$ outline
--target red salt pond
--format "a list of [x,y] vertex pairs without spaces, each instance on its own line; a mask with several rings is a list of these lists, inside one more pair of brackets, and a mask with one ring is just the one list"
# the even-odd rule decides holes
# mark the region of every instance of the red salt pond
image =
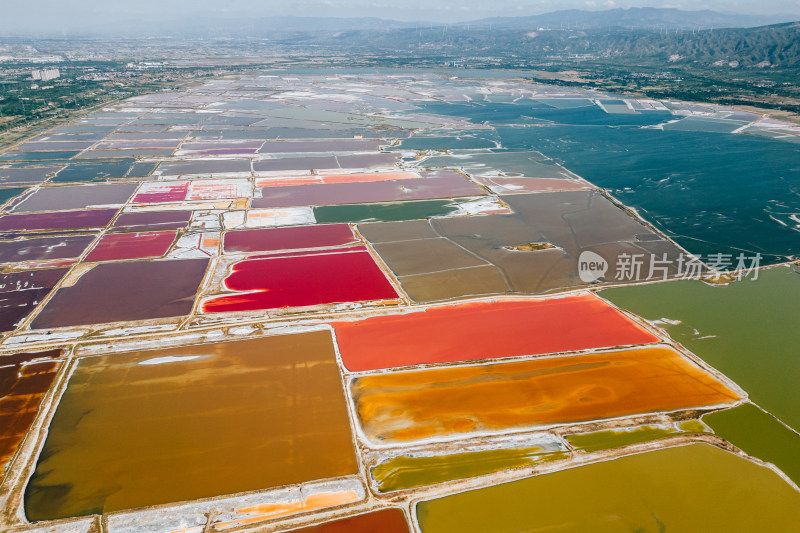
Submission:
[[133,200],[134,203],[150,203],[173,202],[185,200],[188,192],[189,182],[167,183],[155,183],[151,182],[144,184],[136,195]]
[[108,234],[103,237],[86,258],[87,262],[157,257],[162,257],[169,249],[177,236],[177,231],[121,233]]
[[97,209],[95,210],[87,210],[65,211],[45,213],[7,215],[0,218],[0,230],[38,230],[105,227],[117,213],[117,209]]
[[244,260],[235,264],[230,275],[225,280],[226,289],[240,293],[207,299],[202,305],[203,312],[210,313],[259,310],[289,307],[298,307],[334,303],[392,299],[397,297],[397,293],[364,246],[344,251],[334,250],[311,252],[290,256]]
[[335,224],[333,225],[303,226],[269,229],[259,229],[227,232],[224,237],[224,251],[229,253],[285,250],[339,246],[350,243],[355,242],[355,238],[349,226],[345,224]]
[[657,338],[593,294],[531,301],[508,300],[493,302],[479,302],[432,308],[416,313],[375,317],[359,321],[334,323],[337,339],[344,364],[351,371],[371,370],[429,363],[439,363],[530,355],[657,342]]

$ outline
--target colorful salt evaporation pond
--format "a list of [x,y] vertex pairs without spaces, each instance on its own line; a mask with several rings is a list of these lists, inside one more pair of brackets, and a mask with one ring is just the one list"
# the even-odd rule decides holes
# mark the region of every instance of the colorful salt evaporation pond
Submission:
[[97,235],[67,235],[65,236],[43,237],[9,241],[0,241],[0,263],[13,263],[27,261],[45,261],[57,259],[79,258],[95,239]]
[[31,521],[101,513],[274,487],[358,473],[345,401],[330,331],[329,330],[202,345],[81,358],[55,414],[39,462],[26,490],[25,513]]
[[118,209],[96,209],[92,210],[82,210],[41,213],[31,213],[6,215],[0,218],[0,230],[48,230],[104,227],[109,224],[116,214]]
[[341,183],[262,187],[261,192],[262,197],[252,199],[252,208],[276,208],[311,205],[354,204],[408,200],[416,200],[485,195],[486,191],[454,171],[441,171],[422,178],[354,183]]
[[318,223],[375,222],[385,222],[424,219],[435,217],[456,216],[465,216],[479,214],[506,214],[512,212],[505,204],[495,198],[484,196],[480,197],[465,197],[440,200],[403,201],[380,203],[315,206],[313,210],[314,217]]
[[710,426],[717,435],[730,442],[751,456],[773,464],[786,474],[796,485],[800,486],[800,435],[781,423],[772,416],[750,403],[747,403],[734,408],[709,414],[703,417],[703,421]]
[[258,229],[226,232],[223,243],[225,253],[237,253],[277,251],[282,250],[318,248],[326,248],[355,243],[356,239],[350,227],[345,224],[332,225],[302,226],[271,229]]
[[339,246],[356,240],[347,225],[331,225],[253,230],[226,233],[224,240],[225,251],[274,251],[292,248],[312,248],[314,250],[282,252],[259,256],[234,263],[230,273],[224,280],[224,289],[237,293],[213,297],[202,302],[202,311],[208,313],[261,310],[288,307],[299,307],[335,303],[395,299],[399,296],[364,245],[344,247]]
[[159,257],[163,256],[169,249],[177,236],[177,231],[164,231],[162,232],[115,233],[104,235],[86,258],[87,262]]
[[373,443],[407,442],[433,438],[454,438],[465,434],[498,432],[504,430],[549,426],[647,413],[732,404],[740,398],[738,394],[671,348],[657,346],[620,351],[535,359],[526,361],[412,371],[359,377],[351,380],[350,385],[360,423],[366,437]]
[[704,433],[709,431],[701,422],[695,420],[688,420],[669,426],[642,426],[613,430],[607,430],[589,433],[566,435],[566,440],[575,449],[587,452],[592,452],[635,444],[688,433]]
[[38,412],[42,400],[49,389],[61,365],[59,358],[62,353],[60,349],[53,349],[48,351],[5,355],[0,356],[0,429],[0,481],[4,477],[6,468],[25,437]]
[[7,332],[15,330],[29,314],[52,290],[67,272],[68,268],[52,268],[48,269],[24,271],[0,274],[0,332]]
[[149,320],[187,315],[192,311],[197,290],[204,277],[208,262],[207,258],[166,261],[134,261],[118,263],[100,263],[84,273],[73,285],[59,289],[31,323],[31,329],[43,329],[124,321]]
[[724,286],[711,286],[698,281],[681,281],[605,290],[600,294],[617,305],[650,320],[666,330],[669,335],[741,386],[753,401],[796,430],[800,432],[800,398],[797,385],[800,381],[800,359],[797,355],[797,348],[800,344],[800,320],[796,305],[800,299],[800,275],[795,267],[781,267],[759,271],[757,281],[750,278]]
[[792,531],[800,521],[800,494],[773,472],[730,453],[704,444],[695,444],[631,456],[422,502],[417,505],[417,518],[423,533],[462,531],[495,533],[526,531],[607,532],[638,531],[702,531],[712,533],[728,533],[732,531]]
[[375,481],[380,492],[388,492],[426,486],[455,480],[471,478],[506,470],[524,468],[568,458],[570,454],[564,449],[563,444],[552,441],[524,447],[489,449],[470,451],[468,446],[459,453],[452,454],[432,453],[412,453],[391,458],[370,468],[370,473]]
[[373,317],[358,321],[334,323],[337,340],[344,364],[352,372],[425,364],[532,355],[657,342],[657,338],[592,294],[575,296],[528,301],[504,300],[493,302],[478,302],[428,308],[422,312]]
[[391,508],[346,518],[295,530],[294,533],[352,533],[356,532],[363,533],[409,533],[409,528],[402,510],[395,508]]
[[40,188],[14,208],[14,212],[29,212],[59,210],[67,210],[102,207],[120,206],[126,202],[137,188],[137,184],[110,184],[108,185],[82,185]]

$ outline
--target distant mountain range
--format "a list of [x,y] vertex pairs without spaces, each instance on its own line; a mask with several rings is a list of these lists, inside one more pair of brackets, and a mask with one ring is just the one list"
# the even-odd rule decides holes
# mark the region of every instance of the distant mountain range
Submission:
[[462,26],[484,27],[491,24],[496,29],[511,29],[528,30],[540,28],[553,29],[603,29],[616,28],[639,29],[671,29],[746,28],[793,21],[800,17],[776,15],[747,15],[731,13],[722,13],[708,10],[690,11],[668,8],[646,8],[613,9],[598,11],[574,10],[562,10],[534,16],[491,18],[460,24]]
[[701,66],[744,68],[751,67],[762,68],[771,67],[800,68],[800,21],[762,27],[695,30],[603,29],[543,29],[529,30],[470,27],[403,29],[379,32],[354,31],[312,36],[305,32],[286,39],[285,43],[378,52],[458,57],[473,56],[495,56],[545,60],[550,59],[584,59],[623,58],[639,60],[646,59],[665,64],[697,63]]
[[[580,10],[563,10],[534,16],[490,18],[448,25],[431,21],[405,22],[373,18],[335,18],[276,16],[266,17],[256,13],[251,17],[231,16],[187,15],[181,18],[161,17],[134,20],[98,21],[80,23],[42,18],[42,25],[37,25],[36,33],[40,36],[47,34],[61,36],[186,37],[245,38],[272,38],[293,33],[341,32],[354,31],[384,31],[426,28],[462,28],[472,30],[503,31],[549,29],[573,29],[588,30],[622,28],[626,29],[675,30],[692,30],[716,28],[741,28],[762,26],[800,19],[800,15],[748,15],[710,11],[688,11],[658,8],[629,8],[596,11]],[[7,36],[20,36],[24,30],[9,17],[0,17],[0,32]]]

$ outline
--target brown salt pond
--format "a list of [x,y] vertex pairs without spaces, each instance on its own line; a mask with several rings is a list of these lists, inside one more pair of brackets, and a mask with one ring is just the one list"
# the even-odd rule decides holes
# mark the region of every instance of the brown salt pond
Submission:
[[174,317],[191,313],[198,287],[203,279],[208,263],[208,259],[188,259],[161,261],[138,261],[98,264],[80,277],[74,285],[59,289],[31,323],[32,329],[44,329],[80,325]]
[[60,358],[61,349],[53,349],[48,351],[7,355],[0,356],[0,481],[4,475],[6,467],[25,437],[38,412],[42,400],[53,381],[61,364]]
[[25,508],[29,520],[40,520],[85,515],[274,487],[351,474],[358,472],[344,396],[330,331],[318,331],[248,340],[81,358],[56,412],[36,468],[26,491]]
[[[569,191],[543,194],[518,194],[503,196],[502,200],[512,208],[515,214],[440,218],[423,221],[365,223],[357,225],[359,232],[373,244],[376,251],[396,275],[409,296],[417,302],[439,301],[465,296],[504,293],[540,294],[555,290],[586,285],[579,277],[578,259],[583,251],[592,251],[604,258],[610,267],[603,280],[614,281],[620,273],[616,271],[620,255],[624,253],[641,258],[642,266],[631,281],[648,279],[653,254],[660,259],[666,254],[670,264],[665,273],[654,269],[654,277],[675,274],[679,249],[627,214],[596,191]],[[553,248],[524,252],[514,247],[530,243],[547,243]],[[416,246],[424,246],[428,253],[420,254],[410,253]]]
[[372,442],[405,442],[439,437],[450,438],[465,434],[554,425],[640,414],[730,404],[738,401],[739,395],[671,348],[656,346],[621,351],[536,359],[527,361],[411,371],[361,377],[351,380],[350,387],[363,431]]

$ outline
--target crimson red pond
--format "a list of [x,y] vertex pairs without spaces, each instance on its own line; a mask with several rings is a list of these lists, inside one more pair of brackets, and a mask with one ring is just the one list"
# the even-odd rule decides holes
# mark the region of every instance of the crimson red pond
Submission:
[[161,257],[167,252],[176,238],[177,231],[124,233],[115,233],[104,235],[98,243],[85,259],[89,262],[156,257]]
[[508,300],[469,303],[430,308],[422,312],[374,317],[358,321],[334,323],[343,363],[351,372],[430,363],[437,363],[532,355],[657,342],[657,338],[602,300],[591,294],[526,301]]
[[259,310],[289,307],[298,307],[334,303],[380,300],[397,298],[397,293],[364,246],[340,249],[296,253],[290,256],[266,257],[245,260],[235,263],[224,284],[227,289],[236,293],[212,298],[205,301],[202,306],[203,312],[210,313]]
[[268,229],[258,229],[227,232],[224,237],[224,252],[243,252],[268,251],[313,248],[317,248],[337,246],[354,242],[355,238],[349,226],[345,224],[334,224],[330,225],[303,226]]

